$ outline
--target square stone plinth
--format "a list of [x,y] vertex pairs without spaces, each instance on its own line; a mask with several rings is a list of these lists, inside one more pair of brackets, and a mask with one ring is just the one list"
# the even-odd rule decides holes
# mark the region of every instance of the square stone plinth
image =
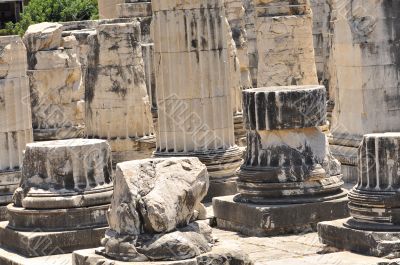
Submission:
[[348,219],[341,219],[332,221],[322,222],[318,224],[318,233],[321,243],[341,249],[352,251],[363,254],[379,257],[383,257],[389,255],[389,254],[398,255],[400,251],[400,231],[396,232],[397,231],[383,232],[358,230],[350,228],[344,226]]
[[246,235],[253,236],[267,236],[284,234],[301,232],[307,229],[311,229],[315,230],[318,222],[345,218],[349,216],[348,207],[347,208],[348,201],[347,196],[342,198],[321,202],[298,204],[274,205],[262,205],[246,203],[239,203],[233,201],[234,196],[227,196],[225,197],[218,197],[213,199],[213,204],[214,214],[219,228],[238,232]]
[[13,230],[8,227],[8,222],[0,222],[0,246],[5,249],[14,251],[20,255],[27,257],[37,257],[70,253],[78,249],[82,249],[100,246],[100,242],[104,235],[107,228],[97,228],[68,231],[54,232],[43,232],[39,230],[27,231],[19,231]]
[[97,265],[101,264],[124,265],[198,265],[211,264],[220,265],[251,265],[253,264],[248,255],[241,250],[236,246],[229,244],[222,244],[214,246],[210,252],[203,254],[191,259],[176,261],[159,261],[137,262],[126,262],[109,259],[99,253],[103,252],[104,248],[98,248],[79,250],[72,253],[72,265]]

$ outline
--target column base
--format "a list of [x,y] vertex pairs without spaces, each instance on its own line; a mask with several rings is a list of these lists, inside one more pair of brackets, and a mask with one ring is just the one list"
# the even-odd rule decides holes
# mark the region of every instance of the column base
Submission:
[[11,229],[8,225],[9,222],[0,222],[0,244],[2,248],[14,251],[20,255],[27,257],[37,257],[63,254],[72,252],[75,250],[80,249],[91,248],[100,246],[100,242],[104,235],[107,227],[86,229],[55,232],[43,232],[39,229],[30,231],[18,231]]
[[114,139],[108,140],[111,146],[112,152],[112,159],[114,165],[118,163],[127,161],[144,159],[151,158],[156,148],[156,140],[155,136],[146,136],[148,137],[136,138],[138,139],[133,138],[121,139]]
[[379,257],[383,257],[388,255],[399,254],[400,250],[400,229],[397,231],[373,231],[359,230],[347,227],[346,225],[352,218],[346,218],[348,219],[334,220],[335,221],[322,222],[318,224],[318,233],[321,243],[341,249],[352,251],[363,254]]
[[77,265],[95,265],[102,264],[125,265],[135,265],[139,264],[144,265],[198,265],[205,264],[228,265],[234,265],[238,264],[245,265],[249,265],[253,264],[247,255],[238,249],[234,247],[226,247],[222,245],[218,246],[218,245],[213,247],[212,251],[201,255],[191,259],[176,261],[162,261],[134,262],[130,262],[116,261],[105,257],[101,254],[104,248],[90,249],[80,250],[73,252],[72,257],[72,264]]
[[238,232],[251,236],[268,236],[295,233],[301,232],[307,229],[316,230],[316,226],[318,222],[344,218],[350,216],[347,208],[348,200],[346,196],[347,191],[343,190],[343,197],[331,200],[300,204],[263,205],[257,204],[234,202],[234,196],[219,197],[213,199],[213,204],[214,214],[219,228]]
[[218,196],[232,195],[237,193],[237,186],[236,182],[237,178],[237,171],[243,162],[242,155],[242,151],[238,146],[234,146],[226,150],[211,150],[195,152],[155,152],[154,157],[197,157],[202,163],[206,165],[210,178],[210,187],[207,195],[204,201],[211,201],[211,198]]

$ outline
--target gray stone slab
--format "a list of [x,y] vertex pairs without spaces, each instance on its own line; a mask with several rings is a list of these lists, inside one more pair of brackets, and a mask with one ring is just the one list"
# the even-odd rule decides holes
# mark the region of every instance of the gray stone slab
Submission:
[[383,257],[389,255],[400,255],[400,231],[396,232],[386,232],[368,231],[352,229],[344,226],[344,223],[348,221],[348,219],[342,219],[331,221],[318,223],[318,232],[320,240],[324,244],[338,248],[356,252],[359,253],[379,257]]
[[95,247],[99,247],[101,239],[103,238],[107,227],[101,228],[87,229],[56,232],[42,232],[39,230],[34,230],[30,232],[24,232],[13,230],[8,227],[7,228],[8,222],[0,222],[0,247],[11,250],[25,257],[36,257],[61,254],[73,252],[74,250]]
[[214,214],[216,218],[218,227],[224,229],[240,232],[246,235],[257,236],[266,236],[301,232],[307,229],[311,229],[315,230],[318,222],[345,218],[349,216],[347,205],[348,201],[347,197],[328,201],[300,204],[274,205],[260,205],[244,203],[237,203],[233,201],[234,196],[213,198]]

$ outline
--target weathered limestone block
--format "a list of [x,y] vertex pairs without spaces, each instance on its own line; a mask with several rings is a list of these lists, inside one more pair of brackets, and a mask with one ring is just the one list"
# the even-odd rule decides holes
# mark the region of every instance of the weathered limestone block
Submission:
[[317,85],[318,83],[314,54],[314,50],[312,34],[312,16],[308,1],[303,0],[296,4],[289,1],[274,1],[262,2],[257,6],[258,10],[256,22],[257,32],[258,62],[258,76],[257,81],[258,87],[266,86],[309,85]]
[[[209,194],[218,193],[231,194],[235,192],[234,181],[236,171],[241,162],[241,152],[235,144],[231,94],[229,56],[227,48],[227,25],[222,1],[204,1],[189,2],[169,1],[153,1],[153,14],[156,85],[158,93],[158,127],[157,156],[196,156],[207,165],[211,182]],[[216,26],[209,27],[210,23]]]
[[34,53],[40,50],[49,50],[56,49],[61,46],[61,42],[62,26],[61,24],[55,23],[44,22],[30,26],[27,30],[23,38],[23,40],[26,46],[28,53]]
[[[31,97],[32,115],[32,120],[34,132],[34,138],[37,140],[43,140],[66,139],[84,136],[83,101],[84,92],[81,86],[81,67],[78,60],[76,46],[69,48],[60,46],[65,43],[68,47],[77,43],[71,38],[68,42],[64,42],[61,35],[62,31],[62,25],[55,23],[44,23],[30,26],[31,30],[28,30],[24,37],[25,42],[30,49],[28,49],[28,74]],[[35,42],[35,38],[39,39]]]
[[[151,159],[126,162],[118,164],[114,184],[115,190],[108,216],[110,228],[102,242],[105,247],[105,255],[121,260],[140,261],[149,260],[176,260],[192,258],[211,249],[208,244],[212,242],[211,229],[208,225],[191,223],[196,217],[198,205],[207,193],[209,183],[207,169],[197,158],[170,158],[166,159]],[[163,250],[167,245],[177,252]],[[176,232],[176,228],[183,228]]]
[[398,201],[399,196],[400,170],[400,133],[383,133],[379,134],[370,134],[364,135],[363,141],[358,150],[358,162],[359,172],[357,185],[349,192],[349,206],[351,218],[329,222],[319,224],[319,235],[322,242],[342,249],[346,249],[370,255],[379,256],[385,256],[393,253],[397,251],[397,247],[400,236],[400,205]]
[[125,1],[123,0],[100,0],[98,1],[99,13],[100,19],[108,19],[117,18],[118,16],[117,9],[117,5],[122,3]]
[[[64,241],[56,247],[66,252],[85,247],[94,247],[99,245],[101,233],[98,232],[100,228],[104,231],[107,224],[106,213],[110,203],[113,189],[112,181],[111,151],[108,143],[104,140],[72,139],[32,143],[27,145],[24,155],[21,184],[14,194],[12,204],[7,205],[9,221],[0,225],[0,244],[5,247],[9,247],[21,255],[30,256],[46,255],[44,249],[46,245],[37,246],[36,248],[26,247],[26,245],[33,244],[35,240],[48,240],[56,242]],[[87,235],[87,238],[77,238],[74,233],[78,230]],[[25,232],[30,232],[32,240],[27,241]],[[14,239],[11,243],[9,237]]]
[[[151,233],[160,233],[171,232],[177,227],[187,226],[194,216],[196,207],[205,196],[207,192],[209,184],[207,169],[197,158],[171,158],[169,159],[152,159],[137,161],[132,161],[121,163],[117,165],[116,176],[114,182],[115,189],[110,211],[108,217],[110,228],[121,234],[139,234],[141,230]],[[129,223],[126,222],[130,213],[131,206],[138,211],[138,215]]]
[[[347,216],[345,193],[341,188],[343,184],[341,177],[340,163],[331,155],[326,135],[319,128],[320,124],[325,124],[326,108],[326,92],[324,86],[287,86],[251,89],[243,91],[244,118],[247,131],[247,150],[245,161],[238,174],[238,188],[239,194],[234,197],[222,197],[214,199],[213,204],[218,226],[222,228],[230,229],[251,235],[269,235],[301,231],[305,228],[314,228],[317,222],[324,220],[329,220]],[[330,207],[331,211],[325,208]]]
[[0,37],[0,214],[0,220],[5,220],[4,209],[7,204],[11,202],[13,193],[18,186],[20,181],[20,170],[22,163],[23,152],[26,144],[33,141],[31,112],[29,88],[26,73],[27,66],[26,49],[20,37],[16,36],[7,36],[5,37]]
[[113,160],[117,162],[150,157],[155,146],[154,130],[151,113],[149,99],[146,89],[145,77],[140,40],[140,25],[137,21],[130,23],[104,24],[97,26],[97,35],[90,35],[89,41],[91,48],[89,58],[88,72],[86,76],[86,93],[85,97],[86,105],[86,125],[88,137],[106,139],[110,142],[113,153]]
[[151,1],[130,0],[126,0],[121,4],[117,4],[116,8],[118,17],[123,18],[145,17],[149,17],[153,15],[152,14]]
[[[333,1],[333,13],[334,37],[333,62],[336,79],[331,81],[335,87],[335,107],[333,112],[332,125],[333,138],[331,142],[334,154],[343,154],[343,147],[352,147],[355,155],[363,134],[385,132],[400,132],[400,125],[398,118],[400,114],[399,65],[399,56],[397,45],[400,37],[399,20],[400,22],[399,2],[383,0],[377,1],[346,1]],[[355,163],[347,163],[343,162],[352,170],[354,174],[346,177],[353,181],[357,175],[357,167]],[[356,156],[348,157],[347,161],[351,160],[356,161]]]

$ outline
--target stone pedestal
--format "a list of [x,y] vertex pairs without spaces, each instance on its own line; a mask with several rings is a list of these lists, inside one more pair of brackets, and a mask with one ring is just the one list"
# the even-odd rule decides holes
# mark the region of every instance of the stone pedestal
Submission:
[[[387,0],[373,1],[355,1],[347,0],[343,1],[335,0],[333,4],[332,22],[334,29],[333,41],[334,73],[336,80],[332,80],[335,97],[335,107],[333,111],[332,130],[333,137],[330,141],[334,155],[338,155],[345,165],[352,168],[352,172],[356,172],[357,166],[355,156],[363,135],[368,133],[395,132],[400,131],[400,124],[397,119],[400,115],[399,64],[399,53],[397,47],[400,31],[398,27],[400,20],[400,2]],[[357,174],[347,177],[356,182]],[[352,148],[352,152],[347,152],[348,148]]]
[[[398,251],[398,243],[400,236],[400,205],[399,201],[400,167],[400,133],[385,133],[383,134],[371,134],[365,135],[362,143],[359,148],[358,159],[359,172],[358,183],[349,193],[349,207],[351,218],[334,222],[327,222],[319,224],[319,235],[323,243],[337,247],[359,252],[370,255],[379,256],[384,256],[392,253]],[[347,235],[342,237],[339,235]]]
[[55,247],[62,252],[70,252],[77,249],[99,246],[101,237],[105,231],[107,224],[106,216],[113,190],[111,182],[112,173],[110,148],[107,142],[102,140],[72,139],[28,144],[26,148],[23,162],[22,179],[21,184],[14,194],[13,199],[14,203],[7,206],[9,221],[0,224],[0,243],[2,247],[16,251],[18,254],[31,257],[56,254],[60,253],[47,253],[49,246],[45,244],[36,244],[41,241],[51,241],[51,247]]
[[26,73],[27,68],[26,49],[20,37],[16,36],[0,37],[0,136],[0,220],[6,220],[5,209],[5,205],[11,202],[13,192],[18,187],[20,180],[20,167],[22,163],[22,154],[26,144],[33,141],[30,99],[28,80]]
[[31,97],[32,117],[34,139],[38,141],[75,138],[84,136],[84,91],[81,86],[81,67],[78,60],[76,48],[77,44],[74,37],[70,37],[69,41],[62,39],[62,25],[57,23],[42,23],[30,26],[25,34],[23,39],[28,51],[28,72]]
[[[289,86],[251,89],[243,92],[245,125],[248,131],[248,141],[246,157],[238,175],[238,186],[239,194],[232,198],[216,198],[213,203],[215,215],[219,226],[240,231],[247,234],[276,234],[294,231],[300,227],[315,226],[319,221],[336,219],[347,216],[347,210],[335,211],[331,209],[339,209],[346,204],[345,198],[346,192],[341,189],[343,183],[341,179],[340,164],[330,153],[329,147],[325,134],[317,127],[325,123],[326,109],[326,92],[324,86]],[[290,224],[285,221],[292,213],[294,218],[290,219]],[[291,209],[289,214],[283,214],[287,209]],[[270,225],[260,225],[270,220]],[[245,226],[250,221],[253,225]],[[331,206],[328,211],[325,206]],[[226,212],[227,207],[232,210]]]
[[[139,262],[143,264],[173,264],[178,261],[182,264],[203,264],[214,257],[218,251],[211,252],[214,242],[211,227],[204,221],[196,221],[199,217],[204,216],[204,206],[200,203],[207,193],[209,182],[207,170],[198,158],[181,157],[183,158],[151,159],[141,160],[119,163],[114,181],[114,193],[108,215],[109,228],[102,241],[103,248],[78,251],[73,254],[73,264],[88,265],[111,262],[117,264],[121,262],[132,264]],[[244,264],[251,264],[243,253],[236,249],[234,257],[242,257],[235,261]],[[220,253],[230,256],[230,252],[226,250]],[[233,260],[223,264],[236,264]]]
[[89,36],[91,48],[89,55],[89,61],[88,72],[86,76],[86,120],[87,134],[89,138],[107,139],[111,145],[114,163],[131,160],[151,157],[155,147],[154,127],[151,114],[149,98],[146,89],[145,76],[140,39],[141,34],[139,21],[130,23],[102,24],[97,26],[97,34]]
[[152,2],[155,49],[156,77],[158,96],[158,135],[156,156],[162,157],[173,156],[196,156],[207,166],[210,176],[210,193],[217,194],[227,194],[235,184],[236,172],[242,162],[240,149],[235,145],[231,90],[229,83],[230,69],[228,61],[227,40],[224,5],[222,0],[215,1],[211,4],[207,1],[199,1],[195,3],[166,2],[160,0]]
[[257,13],[256,22],[257,38],[258,60],[258,76],[257,81],[258,87],[267,86],[308,85],[317,85],[318,83],[315,61],[312,31],[312,15],[308,0],[302,0],[298,1],[261,1],[256,8]]

